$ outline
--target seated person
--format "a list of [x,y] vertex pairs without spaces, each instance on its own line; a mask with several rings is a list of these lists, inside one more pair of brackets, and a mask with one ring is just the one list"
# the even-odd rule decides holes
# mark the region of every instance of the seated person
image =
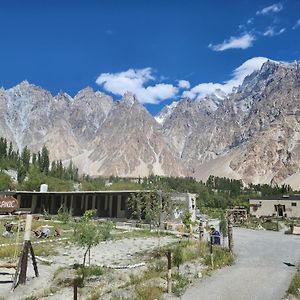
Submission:
[[39,238],[43,237],[48,238],[50,234],[50,230],[48,226],[46,225],[44,226],[42,226],[41,234],[40,234]]
[[59,228],[55,228],[54,231],[54,236],[56,237],[60,237],[61,235],[61,230]]
[[4,233],[1,235],[4,237],[8,237],[12,235],[13,234],[12,230],[13,224],[9,222],[6,222],[4,225],[5,229]]
[[42,228],[42,226],[37,227],[34,231],[33,231],[35,235],[35,236],[40,237]]

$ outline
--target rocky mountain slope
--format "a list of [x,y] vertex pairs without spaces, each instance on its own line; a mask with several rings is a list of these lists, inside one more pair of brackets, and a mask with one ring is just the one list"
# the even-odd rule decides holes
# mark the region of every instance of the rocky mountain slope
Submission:
[[154,118],[148,112],[137,100],[133,94],[128,93],[119,101],[115,101],[109,96],[89,88],[83,89],[73,98],[65,93],[60,93],[54,97],[47,91],[25,81],[8,90],[0,89],[0,135],[12,141],[20,150],[27,144],[33,151],[39,150],[44,144],[50,149],[51,159],[73,160],[82,172],[95,175],[143,176],[151,173],[163,175],[186,176],[194,176],[200,179],[205,179],[211,174],[236,178],[242,178],[245,182],[266,183],[278,183],[287,182],[300,188],[300,97],[300,63],[284,64],[268,61],[261,68],[245,78],[242,85],[235,88],[233,93],[226,95],[219,91],[204,98],[193,101],[186,98],[165,107],[161,113]]

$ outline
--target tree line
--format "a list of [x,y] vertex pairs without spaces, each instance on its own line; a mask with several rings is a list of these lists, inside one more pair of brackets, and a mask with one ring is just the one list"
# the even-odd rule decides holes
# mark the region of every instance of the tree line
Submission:
[[[64,166],[61,160],[50,162],[49,151],[45,145],[43,146],[41,150],[36,153],[30,151],[27,145],[22,150],[20,154],[19,149],[15,151],[12,142],[8,142],[6,138],[0,137],[0,190],[9,189],[15,187],[27,190],[38,189],[41,183],[49,183],[55,190],[57,184],[57,189],[64,188],[67,190],[72,190],[70,183],[66,184],[66,181],[78,181],[78,168],[70,161],[68,168]],[[15,186],[8,175],[2,172],[6,170],[15,170],[17,173],[17,186]]]
[[[79,176],[77,167],[70,161],[68,167],[64,166],[61,160],[50,162],[49,151],[45,145],[36,153],[32,153],[26,145],[22,150],[20,154],[18,150],[15,151],[12,143],[1,137],[0,140],[0,190],[11,189],[35,190],[39,189],[40,184],[45,183],[49,184],[49,190],[62,191],[69,191],[74,190],[74,182],[78,189],[85,190],[102,190],[106,189],[117,190],[152,190],[168,192],[188,192],[197,194],[198,201],[197,206],[201,208],[215,208],[224,209],[238,205],[248,206],[248,198],[276,194],[294,193],[289,185],[273,186],[266,184],[252,184],[246,185],[240,180],[231,179],[210,175],[206,182],[198,181],[192,177],[171,177],[152,175],[146,177],[133,179],[114,176],[107,177],[101,176],[94,178],[87,175]],[[13,184],[9,175],[6,174],[2,171],[12,169],[17,171],[17,185]],[[109,185],[105,185],[108,181]]]

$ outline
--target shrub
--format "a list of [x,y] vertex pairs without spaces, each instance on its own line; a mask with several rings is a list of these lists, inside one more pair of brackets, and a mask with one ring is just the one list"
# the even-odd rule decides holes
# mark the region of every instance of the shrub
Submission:
[[183,254],[182,247],[179,245],[177,245],[173,253],[173,262],[177,267],[179,271],[179,267],[181,263],[182,264],[184,259]]
[[[220,268],[224,266],[228,266],[233,264],[234,262],[234,256],[232,256],[229,250],[224,248],[216,247],[214,247],[213,252],[214,269],[216,269]],[[211,255],[209,254],[208,253],[205,257],[204,262],[207,266],[211,266]]]
[[103,223],[100,228],[100,233],[102,237],[103,240],[107,240],[111,238],[111,232],[115,226],[113,222],[112,221],[108,221],[104,223]]
[[183,294],[187,287],[190,282],[188,278],[184,276],[179,274],[180,273],[175,273],[172,275],[173,283],[172,288],[172,292],[178,297],[179,297]]
[[102,268],[98,266],[94,265],[91,265],[93,266],[83,268],[81,267],[77,268],[76,271],[77,275],[83,276],[83,277],[87,278],[93,276],[99,276],[104,274],[102,273],[104,273]]
[[57,220],[60,221],[65,224],[69,222],[70,222],[70,221],[72,217],[70,211],[63,205],[61,205],[58,211]]
[[136,292],[136,300],[148,300],[161,299],[163,294],[163,292],[161,288],[154,286],[136,286],[135,290]]

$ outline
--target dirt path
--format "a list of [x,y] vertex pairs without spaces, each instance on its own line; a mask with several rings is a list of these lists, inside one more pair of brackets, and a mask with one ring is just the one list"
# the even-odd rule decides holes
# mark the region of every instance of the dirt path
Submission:
[[300,260],[300,236],[285,235],[280,232],[262,231],[256,231],[234,228],[235,250],[238,256],[235,265],[219,270],[211,276],[199,281],[195,281],[194,285],[188,289],[181,299],[197,300],[195,299],[208,300],[271,300],[282,299],[295,271],[295,267],[289,267],[283,263],[286,262],[297,264]]

